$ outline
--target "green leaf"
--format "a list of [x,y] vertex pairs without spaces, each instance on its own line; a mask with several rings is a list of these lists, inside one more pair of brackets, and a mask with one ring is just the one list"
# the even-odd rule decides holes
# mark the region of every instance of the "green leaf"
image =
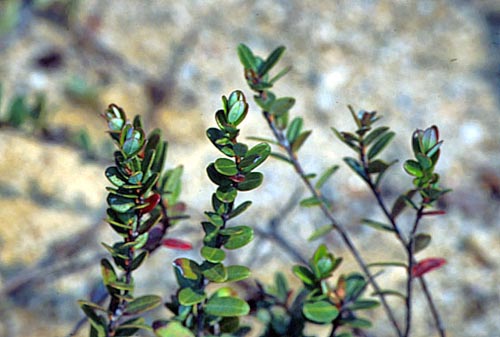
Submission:
[[156,337],[195,337],[195,335],[187,328],[183,326],[180,322],[176,321],[171,321],[173,322],[170,322],[165,326],[160,327],[154,330]]
[[107,285],[113,282],[116,282],[117,278],[116,272],[110,262],[106,259],[102,259],[101,262],[101,272],[103,280],[104,285]]
[[339,166],[337,165],[334,165],[323,172],[321,176],[318,179],[315,185],[316,190],[317,189],[321,189],[321,188],[336,171],[338,170]]
[[245,175],[245,180],[242,182],[238,183],[236,188],[240,191],[246,191],[254,189],[261,185],[262,181],[263,181],[263,177],[262,173],[258,172],[251,172]]
[[206,296],[206,295],[202,290],[198,291],[195,290],[189,287],[180,290],[178,297],[180,304],[184,305],[185,306],[190,306],[201,302],[205,300]]
[[227,282],[233,282],[243,280],[247,278],[251,275],[251,272],[249,268],[244,266],[236,265],[232,265],[234,266],[230,266],[226,267],[227,275],[226,283]]
[[110,193],[107,198],[107,201],[111,209],[119,213],[124,213],[130,210],[134,207],[136,206],[135,201],[134,199],[129,198],[125,198],[121,196],[113,194]]
[[414,176],[418,178],[423,177],[424,174],[422,169],[420,165],[417,161],[413,160],[407,160],[404,164],[404,170],[410,175]]
[[287,129],[286,136],[288,140],[288,141],[291,145],[297,138],[302,130],[303,120],[301,117],[295,117],[291,122],[288,128]]
[[142,251],[138,256],[134,258],[132,262],[130,267],[132,272],[134,270],[135,270],[140,267],[141,264],[145,261],[149,254],[147,251]]
[[366,135],[363,140],[364,145],[366,146],[370,145],[373,141],[383,134],[388,130],[389,130],[389,127],[383,126],[384,127],[380,127],[376,128]]
[[407,204],[406,200],[409,198],[410,199],[415,195],[416,191],[417,190],[409,190],[404,194],[400,195],[395,201],[391,209],[391,215],[395,220],[398,215],[402,213],[402,211],[406,208]]
[[108,180],[114,185],[118,187],[120,187],[127,183],[127,179],[119,172],[117,168],[113,166],[114,167],[108,167],[105,172],[105,174]]
[[300,201],[300,206],[305,207],[310,207],[317,206],[321,205],[321,200],[315,197],[310,197]]
[[150,310],[160,305],[162,301],[161,297],[154,295],[145,295],[140,297],[135,298],[133,301],[128,303],[126,310],[126,314],[134,315],[142,313]]
[[395,290],[387,289],[383,289],[383,290],[376,292],[374,292],[370,295],[374,296],[375,295],[390,296],[394,296],[399,297],[404,300],[406,300],[406,296],[400,292]]
[[335,319],[339,314],[338,309],[332,304],[326,301],[320,301],[316,302],[310,302],[305,304],[303,308],[303,313],[306,318],[314,322],[319,323],[329,323]]
[[238,169],[235,162],[229,159],[225,158],[220,158],[215,161],[214,166],[218,173],[219,173],[226,176],[232,176],[237,174],[238,173]]
[[12,126],[16,128],[20,127],[24,123],[26,119],[29,115],[29,108],[26,104],[24,96],[17,96],[13,99],[8,113],[7,122]]
[[193,280],[197,280],[200,278],[201,272],[200,268],[196,262],[187,258],[177,258],[174,262],[173,264],[174,268],[180,272],[181,276],[182,276],[187,279]]
[[238,47],[237,50],[240,61],[246,70],[247,69],[251,69],[257,72],[257,62],[255,57],[251,50],[246,45],[241,43]]
[[362,224],[369,226],[375,229],[380,230],[391,232],[395,232],[394,228],[392,226],[376,221],[369,219],[362,219]]
[[251,206],[252,202],[250,201],[245,201],[236,207],[232,212],[227,215],[228,220],[233,218],[241,214],[247,209]]
[[345,290],[346,290],[345,300],[348,301],[354,300],[361,295],[366,285],[366,282],[362,274],[356,273],[351,273],[345,278],[346,286]]
[[313,241],[324,236],[332,231],[335,228],[330,224],[328,225],[326,225],[322,226],[314,231],[310,236],[308,239],[308,241]]
[[134,287],[134,285],[131,281],[131,283],[122,282],[120,281],[116,281],[114,282],[110,282],[108,285],[109,287],[120,290],[125,291],[129,291],[129,292],[133,291]]
[[204,269],[202,273],[208,280],[217,283],[221,283],[226,281],[227,279],[227,271],[223,264],[219,263],[214,264],[210,263],[204,263],[202,266]]
[[269,144],[265,143],[259,143],[250,149],[246,152],[245,156],[239,164],[239,168],[244,172],[249,172],[257,167],[265,161],[269,155],[271,151]]
[[360,310],[371,309],[376,307],[380,305],[380,304],[378,301],[374,300],[369,300],[365,299],[367,300],[357,300],[353,303],[348,306],[349,309],[354,311],[356,310]]
[[217,263],[221,262],[225,259],[226,255],[224,251],[221,249],[205,246],[204,245],[201,249],[201,256],[211,263]]
[[296,153],[305,142],[312,132],[311,130],[307,130],[309,131],[305,131],[299,135],[292,145],[292,152]]
[[295,99],[292,97],[283,97],[277,99],[271,104],[269,112],[273,115],[278,117],[281,116],[286,113],[293,107],[295,103]]
[[85,314],[89,321],[92,327],[95,332],[96,336],[103,337],[107,336],[106,331],[107,326],[105,318],[103,316],[96,314],[95,309],[96,311],[95,305],[92,303],[84,301],[78,301],[80,306],[82,310]]
[[274,158],[285,162],[293,165],[292,161],[289,158],[282,154],[274,152],[272,152],[271,151],[270,156]]
[[271,84],[269,85],[272,85],[277,81],[288,73],[292,68],[293,67],[289,66],[283,69],[267,83]]
[[423,250],[430,244],[431,240],[431,235],[424,233],[420,233],[416,235],[414,239],[414,254],[415,254]]
[[376,141],[370,148],[367,155],[369,160],[370,160],[379,154],[389,143],[393,138],[396,134],[393,132],[387,132]]
[[243,316],[249,314],[250,308],[248,304],[243,300],[239,298],[231,297],[211,297],[208,301],[205,307],[205,312],[210,315],[222,317]]
[[343,324],[350,326],[350,327],[363,329],[370,328],[372,325],[370,321],[362,318],[350,318],[348,319],[342,319],[341,322]]
[[212,182],[217,185],[222,186],[227,186],[232,184],[232,182],[228,177],[221,174],[215,169],[214,163],[212,163],[207,167],[206,172],[207,170],[207,175]]
[[240,101],[235,102],[231,107],[229,111],[228,116],[227,118],[229,123],[235,125],[235,126],[242,122],[246,115],[248,110],[248,105],[244,100],[240,100]]
[[307,268],[303,266],[299,265],[295,265],[292,269],[293,273],[306,285],[307,285],[311,286],[315,284],[315,277],[313,273]]
[[246,226],[234,226],[232,227],[226,228],[219,231],[220,235],[228,236],[223,246],[227,249],[236,249],[242,247],[251,242],[254,236],[253,228]]
[[281,47],[276,48],[268,57],[264,63],[259,67],[258,72],[259,76],[261,77],[265,75],[269,72],[270,68],[271,70],[279,60],[285,51],[285,47],[283,46],[279,46]]
[[364,180],[366,181],[369,179],[368,178],[365,173],[363,166],[355,159],[351,157],[344,157],[343,159],[346,164],[359,176]]
[[229,203],[233,202],[236,198],[237,196],[237,192],[238,192],[236,188],[232,186],[219,186],[216,191],[216,195],[219,200],[225,203]]
[[405,263],[396,261],[393,261],[389,262],[377,262],[368,264],[367,267],[386,267],[384,266],[393,267],[400,267],[407,268],[407,266]]

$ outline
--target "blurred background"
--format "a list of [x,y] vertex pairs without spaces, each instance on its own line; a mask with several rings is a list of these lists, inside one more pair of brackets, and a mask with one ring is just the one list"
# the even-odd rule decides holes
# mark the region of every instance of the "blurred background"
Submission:
[[[281,44],[288,50],[280,65],[294,67],[276,88],[278,94],[298,98],[292,114],[304,116],[306,128],[315,130],[300,153],[307,171],[317,173],[338,162],[342,167],[323,192],[332,199],[337,217],[345,224],[370,262],[400,258],[401,250],[390,238],[358,224],[362,217],[382,218],[365,186],[341,164],[341,158],[351,153],[334,138],[329,126],[348,131],[355,128],[345,105],[352,104],[357,109],[376,110],[398,135],[383,157],[401,159],[384,183],[384,195],[390,201],[410,187],[411,181],[403,172],[400,164],[411,155],[409,143],[412,130],[438,124],[444,142],[439,168],[444,186],[454,189],[440,205],[448,214],[424,221],[421,229],[434,237],[430,247],[418,257],[444,256],[449,264],[426,277],[451,336],[489,337],[498,335],[500,288],[500,139],[499,126],[500,82],[500,2],[493,0],[476,1],[442,0],[398,1],[378,0],[324,1],[270,1],[248,0],[199,1],[0,0],[0,81],[2,88],[0,104],[0,337],[67,336],[83,316],[75,300],[90,297],[100,279],[98,260],[106,254],[99,242],[113,242],[116,238],[104,221],[106,182],[103,171],[111,162],[112,147],[99,114],[112,102],[124,108],[130,116],[142,114],[147,128],[160,127],[169,141],[168,166],[185,165],[183,196],[190,219],[179,224],[170,236],[189,240],[199,247],[199,225],[214,187],[205,176],[205,166],[219,154],[205,139],[205,129],[214,125],[213,114],[220,106],[220,96],[238,88],[248,92],[236,53],[237,43],[244,42],[263,57]],[[241,262],[252,266],[255,276],[269,283],[275,270],[285,271],[294,287],[299,284],[288,270],[298,259],[264,235],[272,221],[280,218],[278,232],[305,258],[318,246],[305,240],[316,227],[326,224],[318,210],[289,206],[306,194],[295,174],[283,163],[270,159],[262,170],[266,176],[263,187],[240,198],[256,200],[248,213],[240,219],[257,228],[257,239],[238,256]],[[160,250],[147,261],[145,272],[136,278],[137,293],[155,292],[167,297],[176,290],[170,262],[179,255],[198,258],[197,248],[191,252]],[[417,295],[414,337],[435,336],[425,301]],[[251,103],[251,111],[241,136],[271,136],[256,106]],[[358,269],[333,233],[324,240],[336,254],[345,256],[342,272]],[[369,336],[389,336],[392,332],[379,309]],[[403,288],[401,271],[387,270],[379,281],[395,288]],[[160,307],[150,317],[166,317],[167,311]],[[85,325],[75,336],[89,335]]]

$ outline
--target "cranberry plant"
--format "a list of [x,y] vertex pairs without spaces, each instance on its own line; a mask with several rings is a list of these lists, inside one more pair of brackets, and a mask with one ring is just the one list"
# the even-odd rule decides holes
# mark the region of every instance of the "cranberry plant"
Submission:
[[[206,133],[209,140],[222,155],[207,166],[206,175],[216,187],[211,197],[211,209],[206,211],[199,228],[203,233],[199,260],[182,257],[173,260],[173,270],[178,287],[169,294],[134,296],[134,277],[148,256],[161,246],[188,250],[192,246],[185,241],[166,237],[170,228],[185,217],[180,197],[182,167],[164,170],[167,146],[158,129],[146,134],[140,117],[129,120],[122,109],[112,103],[104,114],[111,138],[116,144],[115,165],[106,169],[105,174],[112,186],[108,188],[107,222],[122,239],[111,245],[103,244],[112,257],[101,261],[102,278],[108,294],[101,302],[79,301],[80,305],[90,323],[90,337],[133,336],[140,330],[158,337],[236,337],[248,335],[252,328],[241,324],[242,317],[254,317],[261,321],[260,337],[284,336],[307,337],[310,324],[326,326],[331,337],[366,336],[364,330],[373,326],[366,311],[383,309],[396,337],[410,337],[413,320],[414,283],[418,282],[427,302],[439,335],[444,337],[446,332],[423,274],[444,265],[445,260],[438,257],[416,258],[431,242],[431,235],[420,230],[421,219],[445,213],[434,205],[448,190],[440,187],[440,177],[435,171],[442,143],[436,126],[414,132],[411,138],[413,158],[404,161],[403,168],[413,179],[394,201],[388,202],[382,193],[386,173],[398,162],[383,160],[380,156],[396,135],[389,127],[376,125],[380,118],[376,112],[361,111],[357,113],[349,106],[355,126],[353,131],[342,131],[332,128],[334,135],[354,152],[355,156],[343,158],[344,163],[367,185],[385,219],[360,218],[360,223],[387,234],[387,240],[396,240],[401,246],[401,260],[367,263],[346,226],[337,219],[330,201],[321,192],[340,165],[334,164],[320,174],[305,172],[298,152],[313,132],[304,128],[304,119],[299,116],[291,118],[295,97],[278,97],[271,89],[291,68],[286,68],[271,77],[271,73],[285,51],[284,47],[276,48],[266,59],[256,55],[242,43],[238,48],[238,55],[244,68],[244,75],[267,126],[275,138],[250,137],[260,143],[250,146],[241,141],[239,128],[250,110],[243,91],[238,90],[222,98],[222,108],[215,112],[216,127],[209,128]],[[274,284],[266,286],[257,280],[250,280],[251,272],[247,266],[227,264],[226,257],[254,240],[254,229],[233,220],[243,214],[251,205],[250,201],[237,202],[238,193],[252,190],[260,186],[264,179],[263,173],[254,171],[270,156],[283,160],[298,174],[310,194],[299,203],[304,207],[316,207],[323,214],[325,222],[306,241],[320,240],[332,231],[341,238],[360,270],[346,274],[338,272],[342,262],[325,243],[319,244],[311,258],[289,267],[302,285],[300,289],[290,289],[288,280],[280,271],[276,271]],[[398,267],[405,279],[405,289],[389,289],[378,282],[376,269]],[[148,322],[144,313],[163,304],[168,311],[161,320]],[[257,291],[239,295],[232,283],[256,284]],[[413,212],[413,223],[406,227],[399,216],[404,211]],[[388,304],[387,296],[401,297],[400,304]],[[395,311],[404,313],[404,318],[397,317]],[[283,237],[277,244],[285,246]]]

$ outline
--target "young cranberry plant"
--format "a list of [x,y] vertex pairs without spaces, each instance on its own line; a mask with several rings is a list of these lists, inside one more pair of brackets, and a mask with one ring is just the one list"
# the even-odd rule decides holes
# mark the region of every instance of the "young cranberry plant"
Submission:
[[[182,166],[165,171],[167,143],[162,138],[159,129],[146,134],[139,116],[129,121],[123,109],[112,104],[103,115],[108,124],[109,133],[116,146],[115,165],[106,169],[105,174],[112,186],[108,188],[107,222],[122,240],[111,245],[103,244],[112,257],[101,261],[102,278],[108,294],[98,303],[80,300],[80,305],[90,323],[90,337],[136,336],[137,332],[163,337],[236,337],[248,335],[306,337],[309,325],[323,325],[329,332],[330,337],[366,336],[365,330],[373,326],[366,313],[370,310],[383,310],[396,337],[411,337],[415,283],[424,295],[438,333],[442,337],[447,334],[424,275],[447,262],[441,257],[416,258],[431,243],[431,234],[421,231],[420,224],[424,218],[444,214],[435,204],[448,190],[440,187],[440,177],[435,171],[442,143],[437,126],[416,130],[411,137],[412,158],[404,161],[403,169],[412,179],[393,202],[383,196],[383,185],[389,170],[399,162],[383,160],[380,156],[396,135],[388,126],[377,126],[379,117],[376,112],[361,111],[357,113],[349,106],[354,123],[353,131],[342,131],[332,128],[334,135],[354,152],[354,156],[342,158],[344,162],[366,185],[383,215],[383,219],[361,218],[360,223],[387,234],[387,240],[395,240],[401,246],[401,259],[394,261],[366,262],[363,251],[358,248],[346,225],[341,223],[334,213],[331,202],[322,193],[322,188],[340,166],[333,164],[321,174],[304,172],[299,150],[311,135],[312,130],[304,130],[304,120],[301,116],[290,117],[296,98],[276,96],[270,89],[291,69],[286,68],[272,76],[271,72],[285,51],[284,47],[276,48],[266,59],[256,55],[247,46],[240,44],[238,53],[247,83],[254,94],[254,101],[261,110],[265,124],[272,132],[274,139],[250,137],[261,142],[252,146],[241,141],[239,128],[249,112],[249,105],[242,91],[237,90],[222,98],[222,108],[215,112],[216,127],[207,129],[207,137],[222,156],[207,166],[206,172],[209,179],[216,187],[210,198],[212,206],[199,228],[203,233],[199,260],[179,257],[172,261],[178,287],[169,294],[134,296],[134,274],[139,273],[145,259],[161,246],[188,250],[192,245],[182,240],[166,237],[170,228],[185,217],[180,197]],[[243,248],[254,239],[254,230],[237,219],[252,205],[250,201],[237,201],[238,193],[252,190],[260,186],[264,179],[263,173],[254,171],[270,156],[281,159],[298,174],[310,194],[299,203],[304,207],[316,207],[326,222],[303,242],[319,240],[332,231],[341,239],[356,262],[359,271],[343,274],[337,271],[342,262],[325,243],[319,244],[311,258],[289,267],[302,285],[300,289],[291,289],[283,273],[276,271],[274,284],[266,286],[251,278],[251,269],[242,265],[230,265],[225,261],[228,254]],[[388,267],[398,267],[405,281],[405,289],[390,289],[380,284],[376,270]],[[146,321],[145,313],[163,303],[165,307],[164,318],[153,322]],[[231,284],[244,280],[257,288],[252,294],[238,293]],[[261,322],[260,329],[242,324],[244,317],[253,317]],[[413,212],[413,221],[408,227],[399,216],[404,211]],[[401,302],[387,302],[388,295],[401,298]],[[284,239],[276,241],[285,247]],[[395,312],[404,313],[402,319]]]

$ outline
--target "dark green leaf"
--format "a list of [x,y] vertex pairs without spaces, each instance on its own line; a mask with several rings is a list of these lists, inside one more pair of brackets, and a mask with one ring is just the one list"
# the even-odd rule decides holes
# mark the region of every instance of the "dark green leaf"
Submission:
[[360,296],[366,285],[366,282],[364,278],[361,274],[357,273],[351,273],[345,278],[346,286],[346,293],[345,300],[348,301],[354,300],[358,298]]
[[389,143],[393,138],[396,134],[393,132],[387,132],[376,141],[370,148],[367,155],[369,160],[370,160],[379,154]]
[[321,188],[328,180],[338,169],[339,167],[338,165],[334,165],[326,170],[322,174],[317,181],[315,185],[316,190],[317,189],[321,189]]
[[105,172],[105,174],[108,180],[114,185],[118,187],[120,187],[127,183],[127,179],[121,175],[117,168],[113,166],[114,167],[108,167]]
[[96,311],[95,305],[92,303],[84,301],[79,301],[79,305],[84,312],[96,334],[99,337],[103,337],[107,336],[106,331],[107,325],[105,320],[103,316],[96,314],[95,309]]
[[179,292],[178,297],[180,304],[184,305],[185,306],[190,306],[201,302],[206,299],[206,295],[201,289],[200,291],[196,291],[189,287],[188,288],[184,288]]
[[236,199],[237,195],[237,189],[232,186],[219,186],[216,191],[216,195],[219,200],[225,203],[230,203],[234,201]]
[[210,315],[222,317],[241,316],[248,315],[250,308],[248,304],[243,300],[239,298],[231,297],[211,297],[208,301],[205,307],[206,313]]
[[220,158],[215,161],[214,166],[218,173],[219,173],[226,176],[232,176],[237,174],[238,170],[235,162],[229,159],[225,158]]
[[335,319],[339,314],[338,309],[332,304],[326,301],[320,301],[316,302],[310,302],[305,304],[303,308],[303,313],[306,318],[314,322],[319,323],[329,323]]
[[349,305],[349,309],[354,311],[356,310],[360,310],[371,309],[376,307],[380,305],[380,304],[378,301],[374,300],[356,300],[355,302]]
[[233,218],[241,214],[247,209],[251,206],[252,202],[250,201],[245,201],[236,207],[232,212],[227,215],[228,220]]
[[138,256],[134,258],[131,264],[130,269],[132,271],[137,269],[146,259],[148,255],[149,255],[147,251],[142,251]]
[[277,117],[281,116],[286,113],[293,107],[295,103],[295,99],[292,97],[283,97],[277,99],[271,104],[269,112],[273,115]]
[[251,50],[246,45],[241,43],[239,45],[237,50],[240,61],[246,70],[247,69],[251,69],[257,72],[257,62],[255,57]]
[[315,281],[315,277],[313,273],[307,268],[303,266],[299,265],[295,265],[292,269],[293,272],[304,284],[309,285],[314,285]]
[[262,65],[259,67],[258,72],[259,76],[261,77],[267,74],[274,66],[279,60],[285,51],[285,47],[284,46],[280,46],[273,51]]
[[343,159],[346,164],[358,175],[364,180],[366,181],[369,179],[368,178],[365,173],[363,166],[355,159],[351,157],[344,157]]
[[292,146],[292,152],[296,153],[305,142],[312,132],[311,130],[307,130],[309,131],[305,131],[298,136],[291,146]]
[[242,182],[238,183],[237,187],[236,188],[240,191],[246,191],[254,189],[261,185],[262,181],[263,181],[263,177],[262,173],[258,172],[251,172],[245,175],[245,180]]
[[227,236],[224,246],[227,249],[236,249],[242,247],[251,242],[254,236],[253,228],[246,226],[234,226],[218,231],[222,235]]
[[391,232],[395,232],[394,228],[392,226],[376,221],[369,219],[362,219],[362,224],[366,225],[378,230],[382,230]]
[[383,126],[384,127],[380,127],[376,128],[369,133],[365,136],[363,142],[365,146],[368,146],[369,145],[380,136],[386,132],[388,129],[389,131],[389,127]]
[[244,266],[236,265],[232,265],[234,266],[230,266],[226,267],[227,273],[227,277],[226,282],[233,282],[243,280],[247,278],[251,275],[251,273],[250,269]]
[[414,239],[414,252],[415,254],[423,250],[430,244],[431,240],[431,235],[424,233],[420,233],[416,235]]
[[111,209],[115,211],[120,213],[124,213],[130,210],[134,207],[136,206],[135,201],[134,199],[128,198],[124,198],[124,197],[113,194],[109,194],[107,198],[107,201]]
[[269,144],[265,143],[259,143],[247,151],[244,158],[239,164],[239,168],[244,172],[249,172],[261,164],[265,161],[269,155],[271,151]]
[[370,321],[365,319],[359,318],[351,318],[347,319],[343,319],[341,320],[342,324],[344,324],[355,328],[359,328],[363,329],[366,328],[370,328],[372,325]]
[[226,255],[224,251],[221,249],[205,246],[204,245],[201,249],[201,256],[211,263],[217,263],[221,262],[225,259]]
[[391,211],[391,215],[394,219],[406,208],[407,204],[405,200],[409,198],[411,199],[416,192],[416,190],[409,190],[404,194],[399,196],[395,201],[392,207]]
[[210,180],[217,185],[222,186],[227,186],[232,184],[232,181],[226,176],[219,173],[215,168],[214,164],[212,162],[207,168],[207,174]]
[[126,313],[133,315],[142,313],[150,310],[160,305],[162,301],[161,297],[154,295],[145,295],[140,297],[135,298],[132,302],[129,302],[127,306]]

